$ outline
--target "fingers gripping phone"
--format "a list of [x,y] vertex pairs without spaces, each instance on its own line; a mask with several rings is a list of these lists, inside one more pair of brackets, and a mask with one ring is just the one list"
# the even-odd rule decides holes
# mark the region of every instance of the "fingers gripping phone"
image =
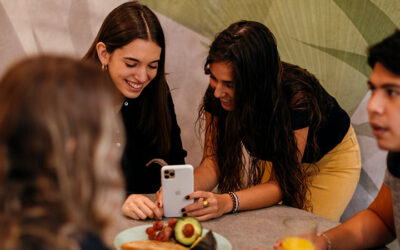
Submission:
[[192,165],[168,165],[161,168],[161,179],[163,194],[164,217],[182,217],[181,209],[189,204],[193,203],[193,200],[186,200],[185,197],[193,192],[194,188],[193,168]]

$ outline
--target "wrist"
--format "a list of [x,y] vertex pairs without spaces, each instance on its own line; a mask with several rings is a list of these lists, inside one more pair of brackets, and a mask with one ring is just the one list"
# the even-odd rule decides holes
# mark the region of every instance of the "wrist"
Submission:
[[322,234],[318,234],[318,236],[317,240],[316,245],[318,245],[322,246],[322,249],[331,250],[332,248],[332,244],[331,239],[324,233],[320,233]]
[[224,214],[229,213],[233,210],[233,203],[231,198],[229,194],[228,193],[225,193],[221,195],[224,197],[225,204],[224,209],[225,207],[224,211]]
[[229,212],[236,213],[238,211],[239,207],[239,199],[235,192],[228,192],[228,194],[230,197],[232,201],[232,210]]

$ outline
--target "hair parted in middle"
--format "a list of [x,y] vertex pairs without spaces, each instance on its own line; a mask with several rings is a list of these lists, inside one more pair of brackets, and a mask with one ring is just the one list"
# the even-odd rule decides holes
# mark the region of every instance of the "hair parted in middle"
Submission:
[[171,120],[168,108],[168,99],[169,89],[165,75],[165,37],[160,23],[157,17],[147,6],[143,5],[136,1],[130,1],[120,5],[110,12],[104,21],[98,33],[91,46],[82,60],[85,61],[89,60],[93,61],[101,67],[101,63],[97,54],[96,47],[97,43],[102,42],[105,44],[108,53],[112,53],[117,49],[121,48],[136,39],[141,39],[154,42],[161,48],[161,53],[156,76],[144,90],[138,98],[139,104],[142,110],[139,122],[139,127],[153,144],[157,146],[161,153],[168,152],[170,146]]
[[[241,179],[245,166],[243,158],[243,149],[249,153],[251,161],[247,183],[251,185],[259,184],[265,170],[265,161],[271,161],[273,166],[272,176],[280,185],[282,192],[284,204],[300,208],[310,209],[309,202],[306,197],[309,181],[309,172],[306,168],[302,168],[298,158],[298,151],[291,120],[291,113],[295,110],[307,110],[314,131],[318,131],[318,127],[322,120],[321,109],[329,108],[330,103],[324,103],[323,99],[327,94],[313,75],[301,68],[281,61],[277,48],[275,37],[267,27],[259,22],[249,21],[240,21],[233,24],[217,35],[211,45],[204,69],[206,74],[210,74],[209,65],[215,62],[224,62],[231,66],[234,92],[234,109],[228,112],[222,109],[219,100],[213,96],[214,90],[209,86],[204,97],[202,106],[199,113],[199,121],[208,109],[216,111],[218,115],[212,114],[211,122],[205,129],[214,134],[212,146],[216,149],[209,151],[215,153],[220,171],[219,187],[222,192],[234,191],[243,188]],[[309,136],[310,146],[316,154],[318,147],[314,133]]]

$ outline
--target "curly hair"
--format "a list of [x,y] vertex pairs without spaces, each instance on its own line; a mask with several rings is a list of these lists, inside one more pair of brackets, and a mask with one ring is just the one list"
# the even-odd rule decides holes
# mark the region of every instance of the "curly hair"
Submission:
[[121,128],[121,122],[113,110],[114,99],[109,81],[98,68],[91,65],[85,65],[73,59],[53,56],[38,56],[20,61],[8,70],[0,82],[0,249],[78,249],[83,233],[103,234],[112,224],[115,212],[119,210],[123,197],[123,182],[119,164],[122,151],[114,145],[115,136],[113,132]]
[[292,124],[292,113],[297,112],[306,112],[312,132],[308,138],[307,147],[312,149],[313,154],[318,155],[318,146],[316,142],[316,134],[322,120],[322,112],[330,107],[328,95],[314,76],[302,68],[281,61],[274,36],[268,28],[261,23],[250,21],[241,21],[231,25],[226,29],[217,35],[211,45],[204,69],[206,74],[209,74],[209,65],[215,62],[226,62],[232,67],[234,95],[234,109],[228,112],[223,110],[218,100],[213,95],[213,90],[210,86],[205,93],[199,115],[199,120],[204,117],[206,112],[211,110],[211,122],[207,125],[206,130],[213,135],[214,150],[207,152],[214,152],[220,171],[219,188],[223,193],[244,188],[241,180],[245,167],[243,156],[243,149],[250,154],[250,166],[247,183],[251,185],[255,185],[260,183],[265,170],[265,161],[272,161],[273,171],[273,178],[279,183],[283,196],[282,200],[284,204],[305,209],[309,208],[309,202],[306,197],[310,180],[308,168],[302,168]]

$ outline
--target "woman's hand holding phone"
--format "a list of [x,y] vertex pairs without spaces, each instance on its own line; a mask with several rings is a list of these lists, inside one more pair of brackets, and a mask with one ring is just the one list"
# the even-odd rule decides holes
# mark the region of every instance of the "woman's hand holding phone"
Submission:
[[128,196],[128,197],[125,201],[122,207],[122,211],[125,216],[138,220],[140,220],[138,219],[144,220],[148,218],[155,219],[162,219],[163,213],[162,209],[154,202],[150,200],[150,199],[143,195],[137,194],[132,194]]
[[226,213],[230,212],[233,208],[233,204],[231,199],[228,194],[216,194],[211,192],[201,191],[196,191],[191,194],[187,197],[189,200],[192,199],[196,201],[194,203],[186,206],[182,209],[183,216],[195,217],[200,221],[205,221],[210,219],[219,217]]

